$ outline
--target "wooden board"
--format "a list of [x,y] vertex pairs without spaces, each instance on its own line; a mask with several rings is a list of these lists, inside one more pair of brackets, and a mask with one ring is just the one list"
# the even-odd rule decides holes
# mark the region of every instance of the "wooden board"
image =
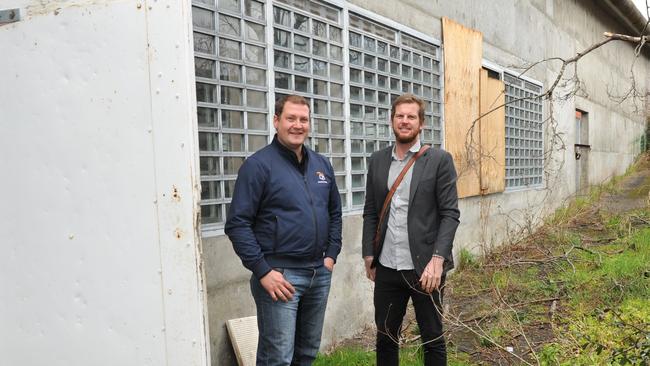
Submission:
[[505,188],[505,108],[501,107],[493,111],[494,108],[501,106],[505,103],[505,87],[503,81],[488,77],[488,71],[482,68],[480,80],[480,113],[481,117],[480,124],[481,158],[480,168],[481,172],[480,177],[480,188],[483,195],[499,192],[503,192]]
[[444,83],[445,97],[444,103],[445,121],[445,149],[452,154],[459,177],[457,183],[458,193],[461,198],[480,194],[480,133],[477,119],[479,115],[479,84],[482,59],[482,33],[465,27],[443,16],[442,27],[444,51]]
[[255,316],[228,320],[226,324],[239,366],[255,366],[256,360],[256,355],[258,343],[258,336],[257,317]]

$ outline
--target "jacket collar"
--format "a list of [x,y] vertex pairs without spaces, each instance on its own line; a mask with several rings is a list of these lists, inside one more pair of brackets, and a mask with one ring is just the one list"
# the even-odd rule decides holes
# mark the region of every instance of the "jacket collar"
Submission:
[[276,133],[273,139],[272,144],[277,147],[283,157],[290,161],[300,172],[304,174],[307,165],[308,155],[307,151],[307,147],[303,145],[301,150],[302,154],[302,160],[299,162],[295,153],[291,150],[278,141],[278,137]]

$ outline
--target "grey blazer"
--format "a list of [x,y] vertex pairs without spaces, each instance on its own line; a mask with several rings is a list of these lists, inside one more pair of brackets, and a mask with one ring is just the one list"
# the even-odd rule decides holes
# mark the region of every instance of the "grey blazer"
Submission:
[[[434,254],[445,257],[443,273],[453,268],[452,246],[460,215],[456,185],[457,176],[451,155],[442,149],[429,148],[415,163],[413,167],[409,198],[408,221],[407,225],[411,256],[417,274],[421,275],[423,270]],[[366,191],[363,221],[362,252],[363,256],[374,256],[373,267],[377,263],[383,246],[389,214],[387,214],[382,228],[378,252],[373,252],[373,243],[382,207],[389,190],[387,183],[393,145],[379,151],[374,152],[370,158],[366,184]]]

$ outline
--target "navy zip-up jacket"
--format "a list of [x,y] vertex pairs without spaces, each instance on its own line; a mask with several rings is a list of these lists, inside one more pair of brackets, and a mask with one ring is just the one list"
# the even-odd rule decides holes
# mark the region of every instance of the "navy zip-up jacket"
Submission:
[[253,272],[260,279],[274,268],[301,268],[322,266],[324,257],[331,257],[335,261],[341,249],[341,236],[342,226],[340,198],[332,166],[326,158],[303,145],[303,158],[300,164],[294,153],[279,142],[276,134],[272,143],[261,149],[247,159],[239,170],[225,228],[225,230],[244,266]]

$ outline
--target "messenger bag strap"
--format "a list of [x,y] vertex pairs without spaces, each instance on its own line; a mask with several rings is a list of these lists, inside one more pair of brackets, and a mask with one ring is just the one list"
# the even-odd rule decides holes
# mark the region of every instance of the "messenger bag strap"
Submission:
[[386,197],[382,207],[377,226],[375,237],[373,243],[373,251],[376,256],[378,256],[379,243],[381,231],[391,200],[396,190],[400,184],[410,168],[420,156],[422,156],[430,147],[430,145],[423,145],[420,149],[408,162],[404,167],[394,182],[389,192]]

